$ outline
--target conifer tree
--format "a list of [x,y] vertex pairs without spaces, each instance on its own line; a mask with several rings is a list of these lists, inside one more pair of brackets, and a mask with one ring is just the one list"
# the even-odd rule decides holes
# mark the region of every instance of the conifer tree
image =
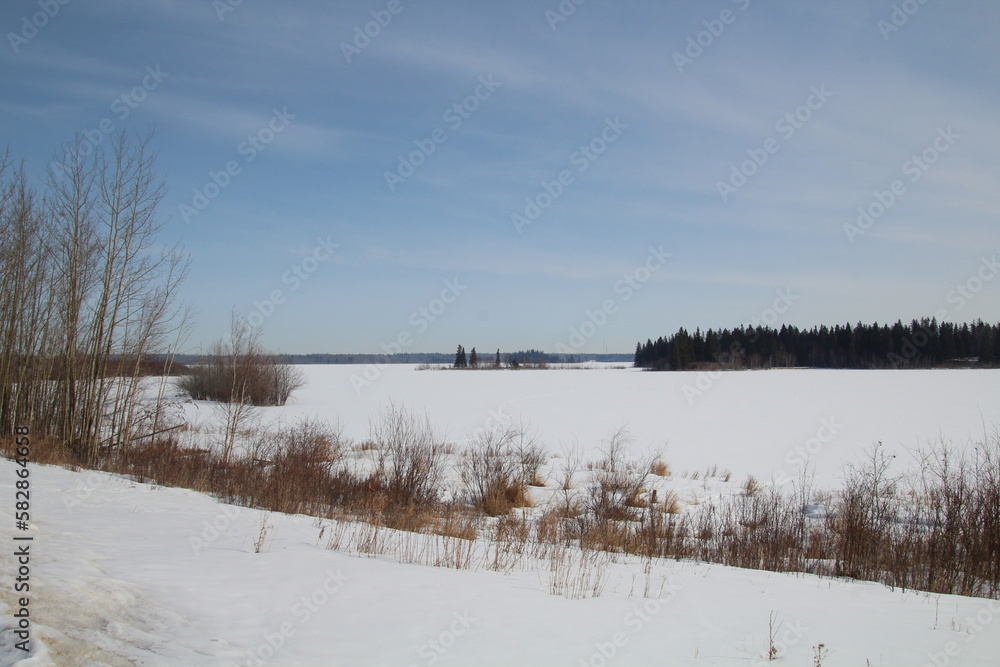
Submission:
[[682,370],[697,362],[717,361],[733,368],[761,368],[799,366],[822,368],[928,368],[958,364],[994,367],[1000,365],[1000,324],[939,322],[934,318],[924,318],[905,325],[899,320],[894,324],[821,325],[807,330],[784,324],[778,329],[767,326],[738,327],[734,329],[710,330],[703,335],[697,328],[694,337],[681,327],[674,336],[636,345],[636,367]]

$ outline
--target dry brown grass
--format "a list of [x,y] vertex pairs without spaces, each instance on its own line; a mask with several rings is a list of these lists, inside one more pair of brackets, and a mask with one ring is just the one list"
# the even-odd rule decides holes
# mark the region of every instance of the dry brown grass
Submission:
[[556,512],[547,511],[537,519],[533,527],[537,541],[542,544],[553,544],[560,540],[562,535],[562,523],[561,519],[573,517],[566,517]]
[[[278,512],[300,512],[338,520],[330,527],[329,546],[371,555],[396,553],[401,560],[450,567],[470,567],[476,542],[484,534],[490,546],[483,565],[503,572],[534,557],[550,561],[556,588],[564,592],[586,557],[566,553],[569,548],[667,558],[690,558],[739,567],[849,577],[931,592],[996,597],[1000,592],[1000,438],[997,434],[964,452],[938,445],[919,453],[917,473],[905,477],[891,473],[888,455],[878,446],[860,463],[846,468],[844,488],[833,494],[810,494],[806,489],[763,486],[750,475],[735,496],[685,507],[675,492],[664,492],[653,501],[646,483],[651,463],[624,458],[626,440],[620,432],[607,441],[604,456],[593,467],[587,490],[555,492],[544,512],[516,512],[511,509],[529,504],[518,455],[505,447],[471,449],[466,457],[467,475],[486,469],[484,493],[446,502],[440,499],[440,478],[431,486],[410,486],[410,478],[427,469],[433,474],[443,467],[436,440],[422,422],[397,411],[384,416],[390,423],[373,429],[372,448],[364,450],[375,465],[362,474],[346,463],[353,452],[336,430],[309,420],[272,434],[268,457],[237,457],[228,461],[212,451],[181,447],[175,435],[122,450],[109,450],[100,461],[102,469],[158,484],[187,487],[215,495],[226,502]],[[71,464],[73,454],[52,442],[36,441],[33,454],[53,463]],[[811,498],[824,498],[827,514],[811,517],[802,513]],[[599,577],[592,562],[586,577]]]
[[542,448],[527,435],[523,427],[510,426],[480,432],[472,440],[459,461],[459,473],[470,502],[487,516],[500,516],[509,513],[512,509],[533,506],[527,488],[538,476],[539,468],[547,458]]
[[643,497],[646,492],[646,477],[652,465],[652,460],[638,461],[629,458],[628,454],[632,440],[626,428],[620,428],[614,432],[604,441],[603,456],[592,466],[591,483],[586,509],[598,522],[621,521],[632,521],[637,517],[637,509],[647,506]]
[[[32,462],[51,465],[72,466],[83,465],[84,459],[76,452],[57,439],[47,436],[39,436],[31,435],[30,440],[30,458]],[[0,438],[0,455],[12,459],[16,458],[15,437],[5,436]]]
[[489,516],[499,516],[508,514],[513,508],[521,508],[533,506],[524,484],[518,480],[497,480],[489,485],[479,503],[483,512]]
[[660,510],[665,514],[679,514],[682,510],[683,506],[677,494],[671,491],[664,494],[659,501],[661,503]]
[[670,477],[672,473],[670,466],[666,462],[661,459],[654,460],[650,467],[650,474],[661,477]]
[[472,541],[478,539],[480,517],[464,508],[441,508],[449,511],[440,512],[431,524],[430,532],[436,535]]

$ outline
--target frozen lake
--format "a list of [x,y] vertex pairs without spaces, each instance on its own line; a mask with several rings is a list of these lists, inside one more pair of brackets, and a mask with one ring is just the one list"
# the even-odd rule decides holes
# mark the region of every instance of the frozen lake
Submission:
[[[1000,425],[1000,370],[938,370],[866,371],[800,369],[714,373],[682,372],[646,372],[630,368],[612,367],[506,371],[418,370],[411,364],[367,368],[368,384],[360,385],[367,367],[350,365],[298,366],[306,375],[307,385],[295,393],[286,407],[267,409],[269,417],[292,419],[309,415],[340,422],[348,438],[365,439],[370,419],[391,402],[425,414],[446,439],[462,443],[472,432],[508,419],[530,424],[554,456],[570,446],[581,446],[587,458],[595,458],[602,439],[620,426],[627,426],[633,436],[636,455],[659,449],[676,472],[715,465],[732,470],[738,478],[750,473],[766,479],[776,474],[791,475],[806,457],[815,464],[819,483],[835,483],[843,462],[854,460],[861,451],[879,440],[907,462],[907,450],[943,438],[957,445],[982,439],[984,427],[991,432]],[[190,419],[206,421],[212,414],[204,403],[186,407]]]

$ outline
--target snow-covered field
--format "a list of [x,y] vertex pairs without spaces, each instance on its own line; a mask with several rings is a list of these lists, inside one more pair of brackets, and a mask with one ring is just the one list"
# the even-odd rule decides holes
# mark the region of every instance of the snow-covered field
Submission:
[[[686,562],[658,562],[647,575],[641,559],[621,558],[607,566],[601,595],[578,600],[551,594],[551,572],[523,566],[501,574],[474,563],[470,570],[455,570],[328,550],[330,526],[308,517],[278,515],[227,506],[199,493],[140,484],[103,474],[32,467],[32,603],[35,633],[43,642],[30,664],[260,665],[766,665],[770,616],[777,618],[778,665],[813,665],[814,648],[822,643],[829,652],[822,665],[997,665],[1000,649],[1000,601],[893,591],[878,584],[769,573]],[[878,440],[906,457],[906,448],[941,438],[964,444],[1000,424],[1000,371],[766,371],[705,375],[610,369],[485,372],[418,371],[408,366],[384,366],[370,385],[354,391],[364,366],[307,366],[308,383],[287,407],[265,411],[268,419],[316,416],[340,422],[347,437],[361,441],[368,433],[368,420],[391,401],[428,415],[435,427],[459,443],[475,430],[509,418],[529,423],[554,455],[575,442],[596,459],[601,439],[621,425],[630,428],[636,455],[661,448],[681,489],[697,487],[681,473],[717,465],[734,471],[734,484],[750,472],[765,480],[782,473],[790,475],[805,455],[813,457],[819,483],[835,487],[841,466]],[[9,546],[13,530],[14,464],[0,459],[0,526]],[[13,610],[13,548],[0,549],[4,603]],[[184,415],[210,434],[214,412],[207,403],[186,403]],[[0,632],[0,666],[18,658],[10,631]],[[255,553],[262,520],[271,525],[261,553]]]
[[[346,365],[304,366],[309,381],[284,408],[268,410],[269,417],[293,420],[309,415],[340,422],[347,437],[360,441],[368,435],[369,419],[392,402],[427,415],[442,436],[460,443],[478,430],[509,420],[529,424],[555,456],[567,447],[580,446],[587,458],[598,458],[601,441],[620,426],[629,428],[636,456],[660,449],[675,472],[701,470],[714,465],[732,470],[738,479],[752,473],[764,481],[782,473],[790,477],[806,457],[815,466],[819,485],[835,485],[843,462],[855,460],[861,451],[879,441],[905,459],[907,449],[942,438],[958,445],[983,438],[983,430],[1000,426],[1000,370],[918,370],[896,371],[793,370],[715,373],[652,373],[618,368],[515,371],[481,371],[415,370],[415,366],[391,365],[378,368]],[[194,424],[213,420],[210,406],[191,403],[186,406],[186,416]],[[375,378],[367,386],[355,386],[367,374]]]

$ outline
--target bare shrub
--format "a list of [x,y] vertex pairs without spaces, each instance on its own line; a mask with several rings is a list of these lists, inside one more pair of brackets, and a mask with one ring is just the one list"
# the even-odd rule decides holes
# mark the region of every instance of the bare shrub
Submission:
[[845,486],[841,493],[836,512],[836,518],[831,526],[836,536],[837,568],[838,573],[855,578],[866,579],[877,578],[886,568],[885,559],[890,555],[883,550],[885,546],[883,537],[888,536],[897,522],[899,507],[896,494],[898,479],[890,474],[892,459],[884,450],[880,442],[866,453],[865,459],[858,465],[850,464],[845,467]]
[[339,502],[347,475],[344,468],[343,455],[345,444],[339,428],[314,419],[305,419],[291,428],[279,430],[272,438],[274,451],[269,473],[270,497],[266,504],[285,512],[296,513],[301,512],[316,513]]
[[514,507],[528,506],[526,483],[524,476],[526,471],[515,445],[519,433],[511,427],[481,431],[475,435],[459,464],[459,475],[473,505],[489,516],[499,516],[507,513]]
[[261,518],[258,535],[254,541],[254,552],[259,554],[263,552],[268,541],[269,535],[274,527],[272,524],[268,523],[266,517],[262,516]]
[[776,611],[771,611],[769,615],[768,630],[768,648],[766,654],[767,661],[773,661],[778,658],[779,652],[776,646],[777,635],[780,631],[783,622],[779,620]]
[[1000,433],[995,432],[969,448],[956,449],[944,443],[937,443],[915,452],[919,466],[917,475],[909,482],[909,500],[897,520],[895,530],[882,537],[882,548],[892,550],[894,557],[886,565],[885,583],[935,592],[992,597],[1000,596]]
[[524,485],[529,486],[544,487],[545,483],[540,474],[541,468],[549,459],[548,453],[536,433],[530,431],[527,425],[520,423],[513,430],[511,441],[512,447],[516,453],[520,472],[520,479]]
[[119,452],[117,456],[105,458],[102,462],[102,469],[131,476],[137,481],[192,489],[196,491],[213,494],[224,502],[242,505],[254,505],[252,491],[263,486],[265,479],[258,468],[237,463],[224,463],[220,456],[208,450],[180,446],[175,437],[154,439]]
[[646,475],[651,466],[651,461],[637,461],[630,458],[629,449],[632,441],[626,428],[621,427],[609,436],[602,451],[604,456],[595,466],[592,476],[592,484],[589,490],[588,510],[599,520],[634,520],[636,516],[635,508],[645,506],[642,498],[645,488]]
[[446,464],[444,446],[436,439],[427,416],[420,418],[403,407],[391,404],[370,422],[369,437],[376,447],[368,453],[373,456],[375,471],[368,481],[368,488],[382,490],[387,495],[387,503],[392,506],[418,505],[436,502],[439,497]]
[[574,488],[574,477],[580,469],[583,456],[581,449],[578,445],[564,447],[563,456],[564,463],[562,468],[560,477],[561,481],[560,488],[564,491],[568,491]]
[[250,326],[248,321],[233,314],[228,339],[214,343],[209,351],[207,363],[190,366],[190,373],[179,380],[178,387],[197,400],[214,400],[225,404],[259,406],[285,405],[292,392],[304,385],[304,376],[297,369],[279,362],[276,357],[265,352],[260,343],[261,331]]

